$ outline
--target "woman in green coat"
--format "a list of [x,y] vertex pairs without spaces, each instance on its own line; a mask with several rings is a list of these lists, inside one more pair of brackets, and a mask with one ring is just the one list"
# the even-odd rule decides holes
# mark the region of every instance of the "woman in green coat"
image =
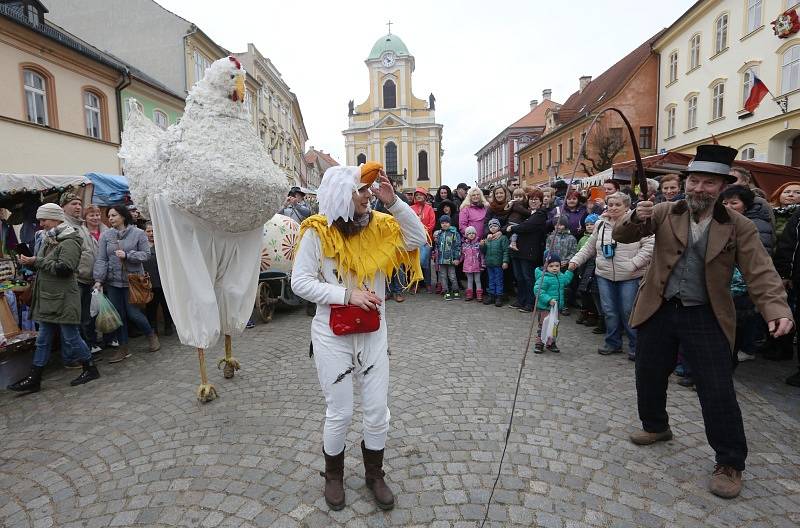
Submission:
[[37,209],[37,219],[43,232],[43,239],[35,257],[20,256],[20,263],[36,269],[37,275],[34,283],[31,308],[32,319],[38,323],[39,327],[32,368],[29,375],[8,387],[11,391],[32,393],[40,390],[42,370],[49,360],[54,333],[58,329],[68,350],[61,349],[64,356],[78,359],[83,367],[82,373],[70,383],[73,387],[99,378],[99,373],[93,361],[88,347],[80,336],[81,302],[76,276],[81,254],[82,240],[79,233],[65,221],[64,211],[57,204],[47,203]]

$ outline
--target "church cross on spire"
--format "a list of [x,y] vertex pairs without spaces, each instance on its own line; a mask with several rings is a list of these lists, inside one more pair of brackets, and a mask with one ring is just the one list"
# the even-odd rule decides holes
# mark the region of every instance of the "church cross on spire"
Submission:
[[387,24],[388,28],[389,29],[388,34],[391,35],[391,27],[392,23],[390,19]]

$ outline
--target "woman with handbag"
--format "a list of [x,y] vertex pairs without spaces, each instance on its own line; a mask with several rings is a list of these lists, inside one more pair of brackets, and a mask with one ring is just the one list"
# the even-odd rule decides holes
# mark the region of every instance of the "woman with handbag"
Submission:
[[119,362],[130,356],[128,348],[128,322],[129,318],[148,338],[148,350],[153,353],[161,348],[158,338],[143,312],[137,305],[145,304],[153,298],[148,275],[144,273],[143,263],[150,258],[150,246],[144,231],[136,227],[128,209],[122,205],[114,205],[109,208],[108,217],[111,228],[101,234],[98,244],[98,252],[94,267],[95,289],[100,289],[105,285],[106,294],[119,314],[123,324],[117,331],[116,339],[120,343],[114,354],[108,359],[109,363]]
[[[412,283],[423,279],[418,250],[428,243],[428,232],[412,208],[397,197],[380,163],[369,162],[361,167],[332,167],[326,171],[317,192],[320,214],[308,218],[302,224],[292,272],[291,287],[295,294],[318,305],[311,329],[313,352],[319,380],[327,405],[323,437],[323,452],[325,459],[325,500],[332,510],[341,510],[345,504],[343,478],[345,439],[353,415],[353,378],[358,377],[362,388],[363,436],[361,447],[364,461],[366,482],[381,509],[388,510],[394,507],[394,495],[384,481],[383,457],[390,416],[387,404],[389,372],[387,329],[385,322],[385,287],[387,278],[404,269]],[[369,206],[373,192],[391,214],[370,211]]]

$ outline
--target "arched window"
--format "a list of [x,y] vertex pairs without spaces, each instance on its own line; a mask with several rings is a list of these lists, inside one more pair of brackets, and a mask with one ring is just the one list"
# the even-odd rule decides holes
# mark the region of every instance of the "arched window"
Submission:
[[101,124],[102,120],[101,107],[101,100],[98,95],[90,91],[84,91],[84,107],[86,130],[86,134],[91,137],[98,139],[102,139],[102,128]]
[[719,82],[712,88],[712,120],[723,117],[724,113],[724,106],[725,82]]
[[425,150],[421,150],[418,154],[418,180],[429,180],[428,171],[428,155]]
[[686,99],[687,103],[687,130],[692,130],[697,127],[697,109],[698,99],[697,95],[691,95]]
[[666,108],[666,121],[667,135],[666,139],[669,139],[675,136],[676,126],[676,105],[672,104]]
[[715,20],[715,54],[720,53],[728,48],[728,14],[725,13]]
[[397,174],[397,146],[392,142],[388,142],[385,146],[385,168],[387,174]]
[[163,129],[167,129],[169,125],[169,120],[167,114],[164,112],[157,109],[153,111],[153,121],[159,128]]
[[669,83],[672,83],[676,81],[678,76],[678,51],[673,51],[669,56]]
[[800,88],[800,45],[793,45],[783,53],[782,76],[782,81],[781,88],[783,94],[794,90]]
[[384,108],[396,108],[396,86],[394,82],[390,79],[384,83],[383,88],[383,96]]
[[690,41],[690,48],[689,52],[690,60],[690,71],[698,67],[700,63],[700,54],[701,38],[700,34],[695,34]]
[[357,155],[357,165],[359,165],[359,166],[366,163],[366,155],[362,153]]
[[49,124],[47,84],[45,77],[41,75],[37,72],[29,69],[23,69],[25,98],[26,99],[27,121],[45,126]]
[[740,160],[753,160],[755,157],[755,145],[751,144],[743,146],[740,150]]

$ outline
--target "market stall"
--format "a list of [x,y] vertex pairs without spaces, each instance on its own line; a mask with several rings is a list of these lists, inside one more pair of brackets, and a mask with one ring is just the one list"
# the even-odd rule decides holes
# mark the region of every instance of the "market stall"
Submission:
[[91,181],[83,176],[50,176],[0,173],[0,252],[0,386],[4,386],[10,382],[22,377],[30,366],[36,337],[35,329],[29,315],[29,305],[30,281],[33,275],[33,271],[18,264],[17,254],[32,252],[37,225],[36,211],[42,203],[57,202],[61,194],[68,190],[81,195],[85,203],[91,203],[93,188]]

